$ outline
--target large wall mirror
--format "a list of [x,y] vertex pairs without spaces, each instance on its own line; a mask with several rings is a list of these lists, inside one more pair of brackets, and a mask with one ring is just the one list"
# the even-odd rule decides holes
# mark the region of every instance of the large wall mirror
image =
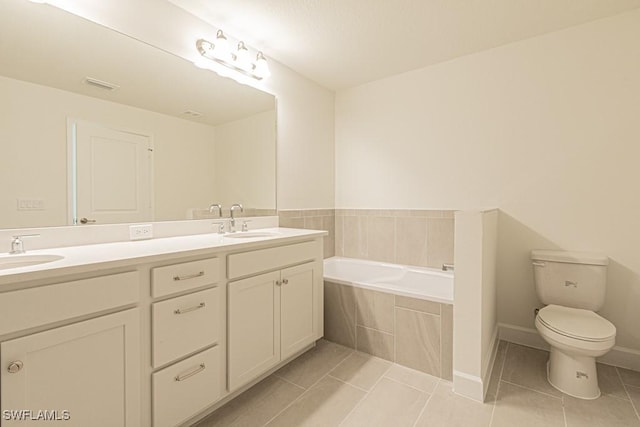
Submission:
[[196,67],[192,63],[149,45],[56,8],[23,0],[3,0],[0,4],[0,142],[2,162],[0,168],[0,228],[41,227],[71,225],[84,218],[91,224],[210,218],[209,206],[217,202],[228,208],[232,203],[243,203],[246,215],[274,215],[276,207],[276,101],[274,96]]

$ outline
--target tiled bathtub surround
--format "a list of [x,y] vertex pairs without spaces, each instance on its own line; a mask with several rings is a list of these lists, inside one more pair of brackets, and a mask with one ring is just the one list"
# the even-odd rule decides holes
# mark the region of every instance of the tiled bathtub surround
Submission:
[[278,213],[280,227],[296,228],[318,230],[324,230],[328,232],[328,236],[324,236],[324,257],[326,258],[334,256],[335,240],[335,209],[306,209],[304,210],[279,210]]
[[454,245],[454,210],[403,210],[335,209],[335,254],[338,256],[388,262],[406,265],[441,268],[443,263],[453,263]]
[[325,281],[324,298],[325,339],[442,378],[452,379],[453,306],[424,300],[399,296]]

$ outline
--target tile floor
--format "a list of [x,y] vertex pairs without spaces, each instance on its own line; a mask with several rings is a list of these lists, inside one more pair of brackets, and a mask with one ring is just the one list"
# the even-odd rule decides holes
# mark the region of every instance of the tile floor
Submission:
[[546,368],[547,352],[500,341],[486,404],[479,403],[454,394],[450,382],[326,341],[320,340],[317,346],[247,391],[199,423],[197,427],[230,426],[395,426],[519,426],[559,426],[564,427],[581,426],[640,426],[640,372],[600,365],[598,369],[602,397],[594,401],[574,399],[555,390],[546,381]]

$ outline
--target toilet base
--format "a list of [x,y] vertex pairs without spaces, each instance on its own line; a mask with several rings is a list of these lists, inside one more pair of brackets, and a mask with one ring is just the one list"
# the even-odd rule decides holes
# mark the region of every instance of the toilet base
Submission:
[[550,352],[550,356],[547,366],[547,377],[550,384],[555,388],[564,393],[576,398],[585,399],[597,399],[600,395],[600,391],[598,383],[595,357],[570,355],[562,352],[552,347]]

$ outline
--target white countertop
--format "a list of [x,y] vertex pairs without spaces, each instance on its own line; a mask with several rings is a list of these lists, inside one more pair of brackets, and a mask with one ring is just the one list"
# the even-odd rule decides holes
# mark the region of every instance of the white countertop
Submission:
[[[0,285],[22,281],[48,278],[87,271],[87,266],[103,269],[115,268],[132,264],[134,262],[150,262],[159,257],[179,254],[187,256],[196,255],[212,249],[227,250],[250,249],[272,243],[284,243],[306,237],[319,237],[329,234],[325,231],[284,228],[251,229],[251,232],[273,232],[277,236],[246,238],[238,238],[228,237],[230,233],[222,234],[213,233],[132,241],[128,241],[26,251],[26,255],[41,255],[48,254],[64,256],[64,259],[41,264],[0,270]],[[2,253],[0,258],[21,256]]]

